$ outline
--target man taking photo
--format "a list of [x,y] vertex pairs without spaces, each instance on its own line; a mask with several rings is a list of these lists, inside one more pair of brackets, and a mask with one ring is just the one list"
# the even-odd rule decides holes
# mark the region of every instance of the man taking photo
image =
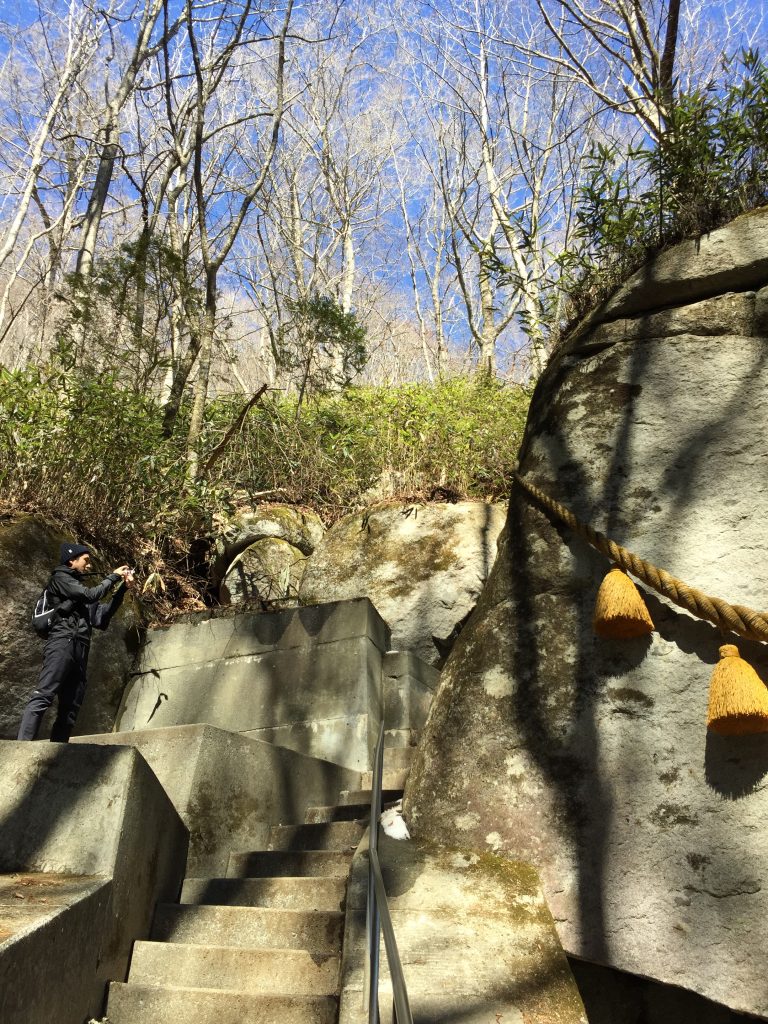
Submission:
[[[45,643],[43,664],[36,689],[32,693],[24,711],[18,735],[18,740],[33,740],[37,738],[44,716],[54,700],[58,698],[57,715],[49,738],[54,742],[69,742],[86,690],[86,672],[92,628],[105,630],[123,600],[126,590],[133,582],[133,575],[128,566],[121,566],[108,575],[99,585],[90,588],[83,585],[82,578],[91,569],[91,550],[84,545],[66,542],[61,546],[60,557],[61,564],[55,568],[46,589],[53,603],[58,606],[58,612]],[[101,600],[117,583],[121,584],[110,601],[101,604]]]

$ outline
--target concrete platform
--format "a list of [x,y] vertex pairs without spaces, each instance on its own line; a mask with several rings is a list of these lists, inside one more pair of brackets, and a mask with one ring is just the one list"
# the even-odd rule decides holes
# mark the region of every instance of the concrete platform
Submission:
[[281,909],[334,911],[343,911],[346,894],[346,877],[276,877],[267,878],[186,878],[180,900],[181,904],[204,904],[271,907]]
[[318,851],[259,851],[253,852],[234,853],[230,855],[226,877],[235,878],[255,877],[318,876],[347,877],[352,859],[352,852]]
[[277,826],[270,830],[268,850],[291,851],[308,850],[347,851],[351,854],[357,846],[365,830],[365,825],[355,821],[339,821],[335,822]]
[[187,875],[225,876],[230,849],[256,849],[267,846],[270,827],[278,823],[302,820],[307,805],[332,801],[341,787],[360,784],[358,772],[207,725],[192,725],[155,729],[78,738],[77,742],[115,747],[134,746],[151,767],[191,834]]
[[97,876],[80,876],[33,872],[0,875],[0,946],[7,943],[53,919],[63,911],[83,900],[109,887],[105,879]]
[[[371,793],[370,789],[342,791],[339,796],[339,806],[359,806],[363,805],[370,809]],[[399,786],[391,789],[386,788],[382,789],[382,799],[385,805],[388,803],[395,802],[403,796],[403,787]]]
[[354,821],[366,823],[370,815],[370,802],[362,802],[333,805],[309,807],[305,813],[305,824],[316,824],[346,821]]
[[[81,1024],[86,1017],[100,1015],[107,980],[125,976],[132,941],[147,936],[155,901],[176,898],[183,878],[187,845],[187,831],[148,766],[135,750],[71,744],[0,742],[0,871],[7,873],[0,890],[3,939],[0,943],[0,1020],[5,1024]],[[41,984],[41,964],[45,970],[45,984]]]
[[97,877],[28,873],[0,877],[0,1020],[5,1024],[40,1024],[51,1021],[81,1024],[85,1017],[100,1008],[105,984],[94,969],[97,953],[106,933],[113,889],[111,880]]

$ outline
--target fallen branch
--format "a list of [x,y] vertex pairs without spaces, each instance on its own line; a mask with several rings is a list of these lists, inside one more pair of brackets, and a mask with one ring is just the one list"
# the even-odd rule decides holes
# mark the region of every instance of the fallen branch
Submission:
[[219,461],[234,435],[240,431],[249,412],[260,400],[268,389],[268,385],[264,384],[259,389],[246,403],[217,446],[211,451],[202,469],[202,475],[207,476],[215,464]]

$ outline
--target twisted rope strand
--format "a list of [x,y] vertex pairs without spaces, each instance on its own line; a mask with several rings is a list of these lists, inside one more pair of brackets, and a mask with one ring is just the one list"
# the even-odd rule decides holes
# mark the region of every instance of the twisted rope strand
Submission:
[[568,509],[518,474],[514,472],[514,480],[542,506],[621,568],[635,576],[651,588],[697,617],[713,623],[723,631],[731,631],[747,639],[768,641],[768,615],[744,606],[732,605],[721,599],[707,595],[641,558],[581,521]]

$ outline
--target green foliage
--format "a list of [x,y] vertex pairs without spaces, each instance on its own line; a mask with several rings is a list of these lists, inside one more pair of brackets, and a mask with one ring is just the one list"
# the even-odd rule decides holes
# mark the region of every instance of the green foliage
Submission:
[[[451,379],[432,385],[409,385],[396,388],[357,387],[312,399],[297,420],[297,396],[271,395],[253,410],[208,479],[188,481],[181,429],[176,439],[162,436],[162,410],[154,400],[127,387],[113,374],[59,366],[10,372],[0,367],[0,491],[4,513],[34,512],[48,517],[111,554],[138,567],[141,576],[164,583],[150,588],[161,613],[188,597],[193,602],[204,595],[205,579],[191,571],[189,552],[203,541],[203,549],[236,505],[255,505],[265,498],[312,506],[329,522],[351,509],[388,496],[500,498],[506,496],[527,413],[528,393],[488,377]],[[201,459],[223,439],[243,401],[241,396],[213,401],[206,413]]]
[[741,212],[757,207],[768,201],[768,68],[756,52],[746,51],[740,59],[724,62],[723,73],[729,84],[723,91],[714,87],[682,96],[673,109],[668,129],[656,150],[643,155],[647,162],[649,174],[658,184],[647,198],[658,221],[660,242],[686,234],[699,234]]
[[287,306],[292,318],[279,332],[276,355],[279,368],[295,374],[300,407],[305,397],[311,394],[323,394],[347,385],[363,368],[367,360],[366,330],[351,312],[345,312],[332,297],[313,292],[308,298],[288,299]]
[[296,398],[272,398],[253,413],[237,445],[231,449],[218,471],[228,480],[237,475],[241,486],[253,493],[281,488],[290,500],[312,506],[330,520],[359,504],[366,489],[377,488],[376,495],[383,497],[396,493],[426,497],[437,488],[458,496],[498,498],[507,494],[511,467],[515,464],[529,402],[528,392],[484,376],[476,378],[455,378],[432,385],[412,384],[394,388],[356,387],[314,400],[296,421]]
[[142,233],[137,240],[124,244],[116,255],[96,263],[90,276],[84,281],[76,274],[67,275],[66,312],[57,329],[57,360],[68,368],[91,365],[110,368],[120,367],[121,381],[139,392],[157,386],[169,365],[170,340],[168,333],[173,298],[182,298],[187,317],[202,316],[202,294],[187,282],[187,271],[182,259],[160,239]]
[[643,146],[624,153],[617,146],[596,145],[587,164],[587,180],[581,192],[575,245],[559,259],[562,275],[560,286],[571,298],[570,320],[578,318],[608,295],[612,289],[658,250],[685,237],[699,235],[720,226],[738,214],[768,203],[768,67],[756,52],[748,51],[723,64],[723,83],[678,97],[657,147]]
[[[180,491],[184,475],[184,463],[176,449],[161,439],[157,410],[150,398],[123,387],[114,375],[86,371],[30,368],[12,373],[0,367],[0,483],[6,503],[21,508],[30,508],[77,523],[91,535],[111,538],[116,545],[133,542],[138,531],[145,530],[152,521],[158,507],[167,506]],[[175,509],[176,517],[181,519],[181,509]]]

